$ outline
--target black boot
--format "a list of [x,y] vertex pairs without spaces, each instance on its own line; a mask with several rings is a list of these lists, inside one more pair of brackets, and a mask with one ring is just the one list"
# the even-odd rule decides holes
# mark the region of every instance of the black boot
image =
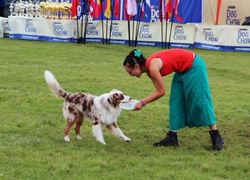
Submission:
[[215,150],[221,150],[224,143],[224,140],[219,133],[219,131],[217,130],[212,130],[210,131],[209,131],[212,141],[212,149]]
[[158,142],[156,142],[152,145],[155,146],[178,146],[178,139],[177,134],[170,133],[172,132],[170,130],[168,134],[167,132],[167,137],[164,139]]

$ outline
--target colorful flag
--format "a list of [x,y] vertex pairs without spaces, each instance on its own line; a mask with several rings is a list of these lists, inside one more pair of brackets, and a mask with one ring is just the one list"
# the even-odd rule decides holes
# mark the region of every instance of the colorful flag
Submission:
[[114,8],[113,6],[114,11],[114,15],[117,20],[119,17],[119,12],[120,8],[118,7],[120,7],[119,0],[114,0]]
[[79,5],[80,1],[81,0],[72,0],[71,12],[71,16],[74,18],[76,18],[77,14],[77,6]]
[[127,12],[129,21],[133,16],[135,16],[137,13],[137,5],[136,0],[127,0]]
[[164,18],[166,21],[171,17],[172,11],[172,5],[171,0],[166,0],[164,11]]
[[174,14],[175,19],[176,17],[177,22],[181,22],[182,20],[182,15],[181,10],[179,5],[180,1],[181,0],[174,0],[174,6],[173,4]]
[[[141,2],[142,10],[140,16],[141,20],[144,14],[147,19],[151,19],[151,7],[150,9],[151,5],[150,0],[144,0]],[[145,13],[146,11],[146,15]]]
[[109,19],[110,19],[111,15],[111,0],[106,0],[105,7],[104,16]]
[[92,16],[93,18],[93,14],[95,5],[95,1],[93,0],[88,0],[89,5],[88,9],[90,16]]
[[101,12],[102,12],[102,1],[104,0],[97,0],[95,4],[95,8],[92,14],[94,15],[91,17],[98,18],[99,17]]
[[127,18],[127,0],[124,0],[123,14],[123,19],[126,20]]

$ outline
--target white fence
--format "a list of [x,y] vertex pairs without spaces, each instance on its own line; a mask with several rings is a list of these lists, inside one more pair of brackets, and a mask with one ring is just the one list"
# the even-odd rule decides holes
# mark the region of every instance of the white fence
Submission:
[[197,48],[227,51],[237,51],[250,52],[250,27],[248,26],[207,25],[197,24],[173,24],[171,29],[171,23],[166,24],[165,21],[162,25],[160,22],[148,23],[143,22],[139,23],[131,21],[130,24],[130,33],[129,30],[127,21],[113,21],[111,27],[111,21],[106,22],[96,21],[86,23],[87,25],[85,29],[85,22],[78,21],[70,19],[66,20],[56,20],[41,18],[36,18],[11,16],[8,18],[0,18],[0,38],[1,36],[1,30],[8,38],[18,39],[35,40],[59,42],[75,42],[77,39],[85,37],[87,42],[93,42],[119,44],[127,44],[132,43],[132,45],[143,46],[157,46],[165,48],[169,47],[171,48],[175,47],[184,48]]

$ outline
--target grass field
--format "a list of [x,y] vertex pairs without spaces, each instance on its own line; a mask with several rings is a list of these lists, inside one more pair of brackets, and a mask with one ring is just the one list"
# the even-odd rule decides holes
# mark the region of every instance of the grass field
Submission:
[[[82,140],[76,140],[73,129],[70,131],[71,143],[66,143],[63,139],[63,131],[65,124],[62,113],[62,99],[57,99],[53,97],[44,80],[44,70],[51,70],[63,88],[69,92],[83,91],[98,95],[116,88],[121,90],[135,99],[142,99],[155,89],[145,74],[139,79],[130,77],[125,71],[122,64],[124,58],[132,48],[124,45],[116,45],[56,43],[5,39],[0,39],[0,124],[0,180],[27,179],[34,180],[81,179],[122,179],[126,180],[137,179],[181,179],[185,180],[192,179],[212,180],[229,179],[247,180],[250,176],[250,84],[250,53],[223,52],[194,49],[205,61],[209,77],[212,98],[218,127],[225,141],[225,145],[221,151],[212,151],[208,127],[196,128],[184,128],[179,131],[179,147],[162,147],[156,148],[151,145],[165,136],[163,130],[168,130],[168,103],[170,84],[172,75],[163,78],[167,93],[163,98],[149,104],[140,111],[131,111],[123,110],[119,118],[118,123],[124,134],[133,139],[129,144],[111,135],[108,131],[104,130],[104,138],[107,144],[106,146],[98,143],[92,135],[90,122],[85,121],[82,127]],[[149,55],[161,49],[154,47],[139,47],[145,56]]]

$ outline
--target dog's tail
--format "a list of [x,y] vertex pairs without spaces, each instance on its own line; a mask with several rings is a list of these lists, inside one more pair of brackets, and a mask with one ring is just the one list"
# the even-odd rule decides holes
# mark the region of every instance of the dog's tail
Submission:
[[63,90],[54,76],[49,70],[46,70],[44,73],[45,80],[50,89],[55,96],[57,97],[61,96],[59,97],[65,97],[67,94],[68,93],[64,90]]

